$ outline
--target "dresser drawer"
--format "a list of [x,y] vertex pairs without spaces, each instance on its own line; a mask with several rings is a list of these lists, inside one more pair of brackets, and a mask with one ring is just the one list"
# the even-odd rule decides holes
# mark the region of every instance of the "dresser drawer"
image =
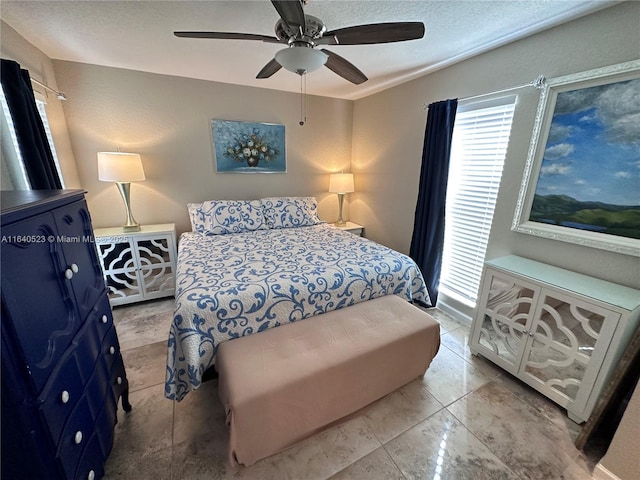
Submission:
[[82,397],[69,417],[61,435],[57,453],[57,457],[67,478],[75,478],[75,474],[81,457],[87,443],[92,438],[94,427],[94,423],[86,397]]
[[98,437],[104,458],[108,458],[113,446],[114,431],[114,427],[117,422],[117,414],[116,412],[117,406],[114,399],[106,402],[102,411],[97,418],[95,426],[95,433]]
[[113,326],[106,335],[103,341],[101,350],[105,363],[106,361],[107,370],[110,372],[116,360],[120,355],[120,349],[116,331]]
[[111,309],[107,295],[103,294],[99,301],[93,308],[87,321],[97,326],[98,332],[98,338],[101,343],[104,337],[114,324]]
[[110,378],[114,396],[117,400],[121,396],[124,391],[128,386],[128,382],[126,378],[125,370],[123,361],[122,356],[118,353],[117,357],[115,361],[111,370]]
[[69,477],[78,480],[98,480],[104,476],[104,458],[101,446],[98,439],[98,437],[95,433],[89,440],[86,445],[77,464],[77,468],[74,477]]
[[56,445],[62,430],[68,418],[84,393],[84,387],[80,372],[80,368],[78,364],[76,356],[72,352],[62,361],[52,376],[48,385],[39,398],[39,411],[50,432],[52,438]]
[[93,417],[97,418],[104,408],[105,403],[115,403],[113,396],[113,392],[110,386],[110,381],[109,372],[106,368],[105,363],[101,360],[97,362],[94,374],[88,383],[85,388],[85,396],[87,399]]
[[101,350],[98,340],[97,327],[90,324],[85,324],[78,334],[52,374],[39,398],[40,405],[39,410],[47,425],[55,442],[57,442],[65,422],[80,398],[84,394],[85,386],[89,381],[96,367],[96,362]]
[[83,328],[75,338],[72,344],[77,361],[80,368],[80,373],[84,384],[87,384],[94,372],[96,361],[101,353],[101,343],[98,337],[98,326],[89,322],[85,322]]

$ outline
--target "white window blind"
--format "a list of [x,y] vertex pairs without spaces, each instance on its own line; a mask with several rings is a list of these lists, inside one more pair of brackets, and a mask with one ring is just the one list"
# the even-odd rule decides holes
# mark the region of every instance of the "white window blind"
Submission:
[[46,109],[46,102],[36,97],[36,105],[43,123],[46,135],[55,164],[59,179],[63,188],[65,188],[64,181],[59,161],[55,147],[47,116]]
[[511,96],[487,102],[482,102],[459,107],[454,126],[446,202],[444,251],[440,285],[441,292],[471,307],[475,306],[490,231],[510,133],[516,97]]
[[[7,164],[2,166],[10,174],[12,187],[16,189],[30,189],[28,177],[25,170],[24,163],[18,143],[13,120],[10,113],[3,90],[0,85],[0,102],[2,110],[3,119],[2,126],[2,162]],[[45,132],[52,154],[58,175],[63,188],[65,188],[60,166],[46,112],[46,103],[43,98],[38,92],[34,92],[35,96],[35,102],[39,113],[42,120]]]
[[3,189],[14,189],[25,190],[30,188],[21,153],[18,144],[17,138],[13,121],[2,87],[0,85],[0,101],[2,108],[2,127],[0,134],[2,153],[2,173],[10,178],[8,179],[3,177],[2,182]]

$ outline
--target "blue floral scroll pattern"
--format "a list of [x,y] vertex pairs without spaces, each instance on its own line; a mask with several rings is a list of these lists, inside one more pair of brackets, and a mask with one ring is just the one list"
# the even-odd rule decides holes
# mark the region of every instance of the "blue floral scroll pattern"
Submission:
[[428,305],[430,301],[422,275],[414,262],[407,256],[376,243],[325,224],[305,227],[274,229],[227,235],[209,236],[191,232],[183,234],[180,240],[176,287],[176,310],[169,336],[165,396],[179,401],[190,391],[199,388],[205,370],[213,364],[218,345],[223,341],[248,335],[385,295],[397,295],[412,301]]
[[191,222],[196,232],[214,235],[237,233],[269,228],[265,221],[263,212],[263,208],[259,200],[247,201],[240,201],[223,200],[219,201],[206,201],[199,205],[190,204],[190,210]]
[[263,209],[266,222],[269,228],[285,228],[316,225],[316,224],[323,223],[318,216],[317,211],[317,201],[315,197],[275,197],[271,198],[265,198],[260,200]]

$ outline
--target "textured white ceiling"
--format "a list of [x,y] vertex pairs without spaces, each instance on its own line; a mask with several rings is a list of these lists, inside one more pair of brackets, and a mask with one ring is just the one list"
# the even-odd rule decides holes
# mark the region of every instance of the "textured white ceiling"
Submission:
[[[3,20],[52,59],[57,59],[295,92],[300,92],[300,77],[283,69],[268,79],[259,80],[254,77],[282,46],[253,41],[192,39],[175,38],[174,30],[223,31],[274,35],[274,26],[279,17],[269,0],[243,1],[1,1],[0,10]],[[359,46],[333,46],[327,47],[352,62],[370,78],[360,86],[353,85],[325,68],[307,75],[307,93],[349,99],[357,99],[531,34],[620,2],[596,0],[517,0],[499,1],[485,0],[367,1],[309,0],[304,12],[322,19],[329,30],[360,24],[395,21],[423,21],[427,27],[424,39],[400,43]]]

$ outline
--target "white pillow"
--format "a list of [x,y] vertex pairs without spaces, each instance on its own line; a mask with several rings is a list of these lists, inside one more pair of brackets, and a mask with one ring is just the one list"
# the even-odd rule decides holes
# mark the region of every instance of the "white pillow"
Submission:
[[263,209],[266,222],[269,228],[275,229],[315,225],[323,222],[319,218],[317,214],[317,201],[315,197],[269,197],[260,200]]
[[221,201],[206,201],[201,204],[188,204],[188,207],[193,231],[211,235],[228,234],[267,229],[269,228],[265,221],[261,204],[259,200],[245,201]]
[[198,232],[198,231],[202,232],[203,228],[203,218],[201,219],[200,215],[200,211],[202,204],[200,203],[196,204],[188,203],[187,205],[189,217],[190,218],[191,226],[193,232]]

